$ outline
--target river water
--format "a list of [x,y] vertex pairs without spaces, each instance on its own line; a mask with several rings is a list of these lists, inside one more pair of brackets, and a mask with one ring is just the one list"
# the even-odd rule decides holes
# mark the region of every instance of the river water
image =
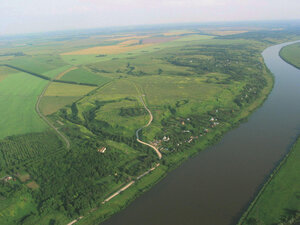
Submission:
[[174,171],[170,172],[166,178],[136,200],[127,208],[109,219],[102,225],[228,225],[236,223],[240,215],[265,179],[279,161],[286,153],[300,132],[300,71],[282,60],[278,54],[281,48],[289,43],[268,47],[262,54],[268,67],[275,76],[275,87],[263,105],[251,115],[248,121],[225,135],[221,142],[210,148],[201,152],[195,157],[187,161]]

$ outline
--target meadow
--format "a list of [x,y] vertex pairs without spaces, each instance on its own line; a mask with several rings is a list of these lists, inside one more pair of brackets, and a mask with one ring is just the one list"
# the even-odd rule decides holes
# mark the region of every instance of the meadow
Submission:
[[[270,44],[263,40],[242,38],[232,31],[222,31],[222,35],[230,34],[228,38],[223,38],[199,34],[199,30],[170,30],[84,35],[49,38],[40,37],[32,40],[25,39],[23,44],[11,42],[9,48],[0,49],[0,53],[6,56],[0,59],[0,64],[7,64],[50,79],[44,80],[32,74],[21,73],[11,68],[0,66],[0,116],[7,119],[0,122],[0,137],[0,176],[10,175],[17,179],[10,182],[0,181],[0,197],[7,206],[0,206],[0,215],[6,215],[10,212],[11,218],[0,217],[0,223],[45,224],[66,224],[74,219],[84,215],[83,224],[99,223],[118,211],[165,176],[167,172],[198,151],[218,141],[222,134],[236,125],[262,103],[270,91],[273,83],[272,77],[264,65],[260,52]],[[157,146],[164,156],[160,162],[152,150],[136,141],[136,130],[145,125],[149,119],[149,114],[144,108],[139,97],[143,97],[154,117],[153,124],[140,132],[141,139]],[[137,177],[159,162],[161,166],[137,182],[130,188],[107,204],[103,205],[103,200],[130,181],[136,181]],[[44,121],[39,118],[35,110],[36,98],[46,89],[41,99],[39,107],[41,111],[55,128],[51,131]],[[70,142],[71,146],[67,149],[55,130],[62,132]],[[22,180],[18,174],[28,174],[29,180]],[[21,214],[19,204],[25,207]],[[106,147],[105,153],[98,151]],[[29,199],[25,205],[24,198]]]
[[44,131],[47,127],[43,120],[39,117],[35,110],[35,105],[38,97],[48,82],[25,73],[15,73],[10,75],[0,82],[0,103],[1,107],[0,114],[1,118],[6,118],[1,120],[0,125],[1,129],[0,130],[0,138],[3,138],[7,136],[27,133]]
[[298,68],[300,68],[300,43],[297,43],[290,45],[283,48],[282,49],[280,52],[280,57],[288,63]]
[[105,76],[98,75],[87,70],[82,68],[77,68],[79,69],[75,69],[68,72],[61,77],[60,80],[69,81],[74,81],[78,83],[82,83],[95,84],[99,85],[107,82],[111,80],[107,77],[103,77]]
[[94,87],[79,85],[63,83],[52,82],[48,87],[40,103],[40,108],[42,112],[46,115],[52,114],[61,108],[74,102],[90,92],[96,88],[97,87]]

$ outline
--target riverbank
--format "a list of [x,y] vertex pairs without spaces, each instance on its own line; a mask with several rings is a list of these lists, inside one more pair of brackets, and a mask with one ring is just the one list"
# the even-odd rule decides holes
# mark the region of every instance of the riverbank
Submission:
[[299,69],[300,69],[300,43],[295,43],[293,44],[292,44],[282,48],[279,53],[279,55],[283,61],[284,60],[287,63]]
[[180,166],[183,162],[195,155],[200,151],[205,149],[221,140],[224,134],[230,130],[236,127],[241,123],[245,121],[251,114],[254,111],[266,100],[273,87],[274,83],[274,79],[270,72],[265,67],[264,75],[267,81],[267,85],[262,91],[257,99],[253,103],[242,109],[238,115],[230,121],[229,121],[221,127],[207,134],[205,139],[200,142],[196,143],[193,147],[186,151],[172,155],[167,157],[168,163],[170,165],[169,167],[162,165],[139,181],[137,182],[128,189],[120,194],[100,208],[94,211],[84,218],[77,223],[80,224],[95,224],[100,223],[107,219],[114,214],[119,211],[123,209],[143,193],[147,191],[166,176],[169,172]]
[[292,224],[297,221],[299,222],[300,214],[300,197],[299,199],[300,181],[299,175],[300,167],[299,163],[300,157],[300,136],[297,140],[289,152],[271,174],[266,182],[241,218],[237,225],[260,224],[266,225],[277,224]]
[[[300,169],[299,163],[300,155],[300,136],[299,136],[287,153],[270,174],[241,217],[237,225],[260,224],[266,225],[283,224],[293,224],[299,222],[300,214],[300,201],[299,197],[300,183],[300,179],[298,173]],[[288,59],[293,56],[293,54],[289,55],[291,49],[295,49],[295,45],[299,45],[299,43],[295,43],[286,46],[280,49],[279,54],[280,58],[288,64],[297,68],[300,68],[295,64]],[[297,61],[300,58],[296,58]]]

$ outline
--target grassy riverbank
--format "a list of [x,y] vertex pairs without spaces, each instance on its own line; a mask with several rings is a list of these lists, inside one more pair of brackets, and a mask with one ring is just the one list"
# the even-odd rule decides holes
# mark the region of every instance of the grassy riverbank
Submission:
[[298,139],[290,151],[274,171],[259,193],[243,216],[238,224],[241,225],[274,225],[278,224],[283,225],[293,224],[300,220],[300,178],[299,176],[300,166],[299,162],[300,158],[300,137]]
[[294,66],[299,69],[300,69],[300,43],[295,43],[282,48],[279,54],[282,59],[288,63]]

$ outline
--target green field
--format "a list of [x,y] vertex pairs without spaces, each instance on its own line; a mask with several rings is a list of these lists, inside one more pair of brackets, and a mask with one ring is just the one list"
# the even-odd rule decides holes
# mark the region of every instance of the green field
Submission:
[[46,115],[52,114],[53,113],[67,105],[72,103],[90,92],[96,88],[94,87],[63,83],[52,82],[47,89],[40,103],[40,108],[42,112]]
[[[81,215],[85,218],[77,224],[97,224],[123,208],[143,192],[147,190],[183,161],[219,140],[222,134],[231,129],[244,119],[263,102],[272,88],[273,80],[264,63],[261,54],[262,50],[271,44],[281,42],[285,38],[277,38],[270,35],[261,39],[235,35],[223,38],[196,34],[197,30],[170,30],[104,34],[80,34],[68,36],[39,37],[21,40],[11,41],[9,47],[0,48],[0,64],[12,65],[32,74],[21,73],[5,66],[0,66],[0,116],[5,119],[0,121],[0,178],[10,175],[17,180],[0,182],[0,224],[67,224]],[[141,96],[155,118],[150,126],[140,131],[140,138],[156,146],[163,155],[163,160],[159,161],[153,149],[136,142],[136,130],[146,125],[150,118],[141,101]],[[101,204],[104,199],[157,164],[162,164],[157,169],[141,179],[123,193],[106,204]],[[39,107],[41,111],[55,128],[51,131],[35,111],[35,107],[38,97],[49,81],[38,78],[38,74],[53,79],[41,99]],[[70,148],[67,149],[55,130],[61,132],[70,142]],[[20,174],[26,174],[29,178],[24,180]],[[74,82],[78,84],[62,83],[62,81]],[[171,137],[166,142],[164,136]],[[105,146],[106,152],[100,152]]]
[[70,71],[61,78],[61,80],[68,81],[74,81],[78,83],[82,83],[95,84],[100,85],[105,83],[109,81],[110,79],[106,77],[101,76],[86,70],[81,68]]
[[294,43],[296,44],[289,45],[281,49],[280,54],[281,58],[282,58],[287,62],[292,65],[293,65],[298,68],[300,68],[300,43]]
[[50,70],[53,70],[58,68],[59,67],[66,66],[66,63],[63,62],[60,58],[61,57],[50,55],[38,55],[36,56],[22,56],[13,58],[12,60],[7,63],[8,64],[21,68],[28,71],[33,72],[40,74],[42,74]]
[[300,218],[300,178],[299,176],[300,166],[299,162],[300,158],[300,139],[298,139],[289,154],[275,171],[275,172],[265,186],[261,191],[256,199],[252,204],[246,216],[241,224],[249,225],[260,224],[264,225],[283,224],[294,224],[296,220]]
[[36,213],[36,204],[33,199],[31,195],[29,193],[25,193],[19,192],[12,198],[0,198],[0,223],[3,224],[8,225],[12,225],[17,224],[19,220],[20,220],[27,215],[31,213]]
[[17,73],[10,75],[5,79],[0,82],[0,107],[1,105],[0,116],[1,118],[0,127],[5,129],[0,129],[0,138],[3,138],[7,136],[41,131],[45,130],[47,127],[43,120],[39,117],[35,110],[35,105],[38,97],[47,83],[47,81],[32,76],[25,73]]

